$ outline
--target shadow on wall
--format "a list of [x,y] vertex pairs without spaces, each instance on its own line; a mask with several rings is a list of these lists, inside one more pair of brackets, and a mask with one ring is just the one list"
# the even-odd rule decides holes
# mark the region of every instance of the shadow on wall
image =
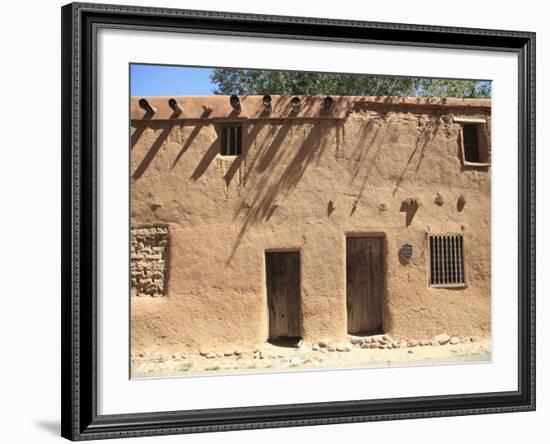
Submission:
[[422,129],[416,141],[415,146],[410,155],[400,175],[395,184],[392,195],[395,195],[404,179],[407,171],[417,153],[418,153],[418,157],[416,165],[414,168],[415,173],[419,170],[425,155],[425,151],[428,144],[436,135],[442,122],[442,116],[435,116],[428,121],[427,123]]
[[417,199],[409,198],[402,202],[402,204],[400,208],[400,212],[405,212],[406,216],[405,224],[407,228],[412,222],[420,205],[419,204]]
[[[173,128],[170,122],[164,124],[161,133],[153,143],[145,156],[132,175],[132,179],[135,180],[139,179],[147,169],[153,159],[168,137]],[[131,150],[140,138],[148,124],[146,121],[142,121],[131,136]],[[178,113],[173,113],[170,118],[174,118],[177,117]]]
[[137,143],[144,132],[145,130],[148,126],[147,122],[142,121],[137,123],[135,129],[133,133],[131,133],[130,144],[130,149],[134,149],[133,148]]
[[[262,174],[257,184],[246,193],[243,199],[243,204],[237,209],[234,219],[239,218],[245,212],[243,224],[228,259],[226,263],[230,263],[242,239],[250,226],[261,221],[267,221],[273,215],[281,198],[298,184],[309,165],[321,156],[326,147],[325,136],[333,127],[325,127],[322,122],[316,122],[311,124],[309,129],[304,131],[304,136],[300,145],[295,151],[294,155],[286,164],[279,174],[276,167],[285,155],[284,150],[280,149],[286,137],[291,131],[291,126],[300,127],[302,122],[282,124],[274,136],[272,142],[256,151],[253,158],[249,160],[246,176],[254,168]],[[271,177],[275,174],[279,175],[275,178]]]
[[[241,180],[245,187],[251,171],[260,172],[258,182],[244,194],[241,203],[234,216],[234,220],[245,217],[226,264],[231,262],[246,232],[253,224],[269,220],[286,194],[296,186],[309,166],[320,159],[327,146],[327,137],[335,128],[338,132],[344,123],[339,121],[319,120],[308,123],[302,119],[264,122],[257,122],[250,124],[248,134],[245,135],[242,154],[235,158],[224,177],[225,182],[228,186],[243,163],[247,165]],[[352,173],[351,188],[354,180],[360,174],[364,175],[356,193],[356,197],[349,216],[352,216],[362,197],[372,168],[376,165],[378,156],[383,143],[381,129],[383,125],[369,118],[358,130],[356,136],[357,142],[350,155]],[[419,171],[428,143],[437,133],[442,121],[441,115],[429,120],[427,124],[422,128],[406,164],[395,185],[394,196],[405,176],[416,155],[417,159],[415,171]],[[158,127],[163,129],[131,176],[136,181],[144,174],[156,154],[165,142],[173,127],[169,122]],[[209,146],[190,177],[196,182],[207,170],[219,152],[219,133],[218,138]],[[176,156],[171,166],[172,169],[180,161],[200,132],[209,123],[197,122]],[[303,130],[302,142],[297,148],[293,147],[292,156],[281,148],[289,135],[296,132],[297,127]],[[153,125],[153,122],[139,122],[137,128],[132,136],[132,144],[136,143],[147,125]],[[406,220],[407,227],[411,222],[417,210],[401,208],[407,213]],[[262,129],[267,129],[267,136],[260,141],[255,139]],[[301,107],[312,107],[314,101],[305,98]],[[335,208],[327,208],[327,215],[329,218]],[[251,143],[256,143],[255,150],[250,150]],[[377,151],[370,153],[377,142]],[[381,121],[386,118],[382,114]]]
[[187,151],[193,142],[200,132],[206,125],[203,123],[199,123],[194,126],[192,131],[181,148],[172,164],[171,168],[174,169],[174,168],[180,159]]
[[[257,135],[264,125],[256,124],[250,130],[246,136],[246,141],[243,146],[242,155],[237,157],[232,163],[230,167],[226,173],[224,177],[227,187],[229,185],[245,159],[247,158],[250,145],[255,141]],[[246,179],[248,176],[248,171],[245,172],[245,177],[243,181],[243,185],[247,184],[246,183]]]
[[[369,163],[365,165],[367,159],[374,145],[375,141],[379,141],[380,137],[380,131],[381,125],[373,119],[369,119],[366,123],[362,125],[357,132],[356,138],[357,142],[351,154],[352,166],[352,178],[349,185],[353,187],[353,182],[359,174],[360,171],[364,171],[364,176],[362,180],[351,210],[349,216],[353,216],[362,198],[372,169],[376,164],[382,143],[378,143],[378,147],[372,156]],[[372,132],[374,125],[377,128]],[[383,121],[385,116],[381,117]]]

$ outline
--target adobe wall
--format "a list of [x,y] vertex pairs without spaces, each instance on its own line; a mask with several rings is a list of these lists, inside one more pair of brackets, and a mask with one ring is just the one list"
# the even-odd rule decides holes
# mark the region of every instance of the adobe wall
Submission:
[[[132,351],[165,352],[209,350],[250,349],[267,341],[268,321],[264,255],[268,249],[295,249],[301,251],[301,285],[304,340],[312,341],[346,339],[346,234],[383,233],[386,239],[387,280],[384,331],[397,338],[424,338],[443,332],[453,335],[484,336],[490,335],[490,213],[490,168],[464,167],[461,161],[458,124],[453,122],[451,115],[489,118],[490,108],[476,106],[451,109],[435,106],[404,106],[380,103],[354,106],[345,119],[308,119],[250,120],[244,127],[244,153],[236,158],[220,156],[216,126],[209,120],[133,120],[131,158],[131,226],[168,226],[169,256],[169,277],[164,297],[131,297]],[[427,237],[427,233],[464,233],[467,282],[466,289],[438,289],[429,287]],[[401,203],[412,197],[421,204],[408,227]],[[406,243],[413,245],[413,256],[409,263],[400,262],[399,248]],[[461,212],[456,205],[460,196],[466,199]],[[434,201],[438,193],[444,199],[441,206]]]

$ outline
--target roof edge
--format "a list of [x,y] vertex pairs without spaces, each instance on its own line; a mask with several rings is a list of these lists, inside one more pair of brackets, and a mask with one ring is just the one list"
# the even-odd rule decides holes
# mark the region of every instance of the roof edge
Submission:
[[[240,95],[234,104],[235,98],[231,102],[229,95],[212,95],[210,96],[132,96],[130,102],[131,120],[152,120],[197,119],[203,120],[220,119],[246,119],[311,118],[342,119],[351,113],[371,109],[377,110],[396,107],[433,109],[437,108],[463,110],[478,110],[484,113],[491,113],[491,99],[379,96],[331,96],[330,104],[327,109],[325,101],[327,96],[300,95],[296,96],[284,95],[271,95],[268,107],[263,102],[264,95]],[[299,98],[297,106],[292,102],[295,97]]]

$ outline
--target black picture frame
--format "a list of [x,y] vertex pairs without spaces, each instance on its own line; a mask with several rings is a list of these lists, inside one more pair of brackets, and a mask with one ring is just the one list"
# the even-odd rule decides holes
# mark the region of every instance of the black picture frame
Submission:
[[[325,424],[524,411],[535,410],[535,33],[525,32],[295,17],[274,16],[95,4],[71,3],[62,8],[62,261],[62,437],[77,440]],[[127,414],[103,416],[97,414],[96,345],[96,158],[96,116],[95,101],[96,31],[99,27],[180,32],[190,32],[361,43],[392,44],[441,48],[455,48],[513,52],[517,55],[519,68],[519,114],[518,165],[519,170],[518,293],[518,391],[318,403]]]

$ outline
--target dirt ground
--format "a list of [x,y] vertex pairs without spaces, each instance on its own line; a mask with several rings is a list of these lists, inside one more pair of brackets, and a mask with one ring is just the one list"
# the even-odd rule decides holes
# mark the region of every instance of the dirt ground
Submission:
[[336,344],[320,344],[325,346],[306,344],[273,344],[269,343],[258,349],[246,352],[204,353],[200,355],[184,355],[177,353],[170,357],[142,354],[131,359],[131,373],[133,378],[170,377],[176,376],[242,373],[253,373],[309,370],[335,368],[357,368],[471,362],[491,361],[491,343],[489,338],[467,338],[453,344],[448,340],[441,344],[434,340],[425,345],[391,341],[379,341],[375,347],[365,346],[363,342]]

